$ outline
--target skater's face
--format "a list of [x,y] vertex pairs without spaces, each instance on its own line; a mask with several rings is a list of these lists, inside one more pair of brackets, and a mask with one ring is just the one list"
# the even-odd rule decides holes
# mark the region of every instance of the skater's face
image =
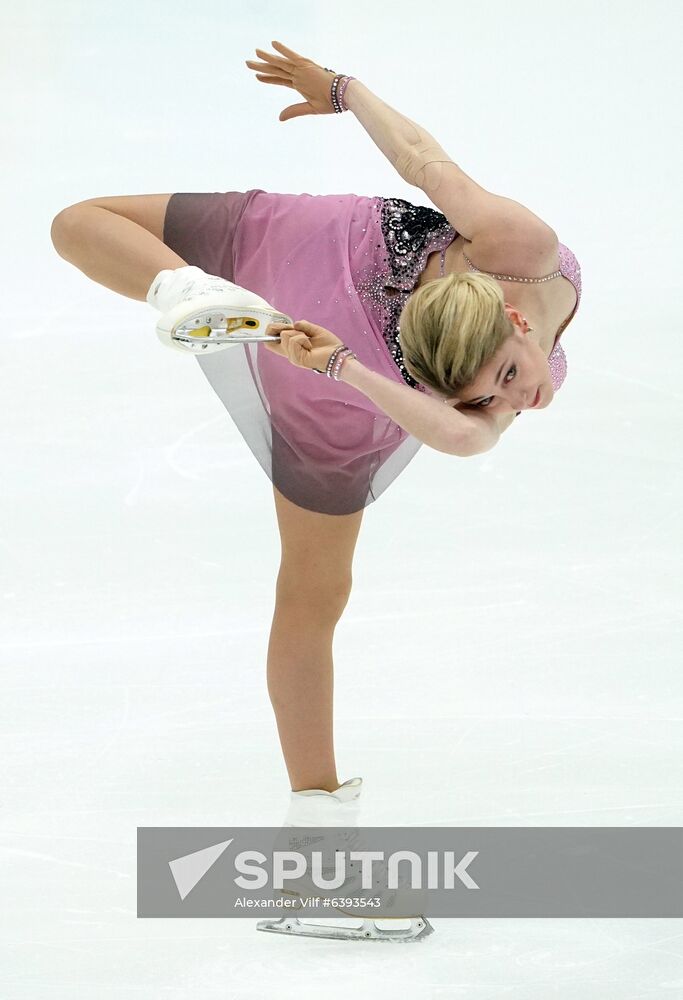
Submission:
[[[496,414],[501,414],[529,409],[544,409],[553,400],[554,393],[546,355],[538,343],[528,331],[528,324],[521,314],[506,304],[506,312],[513,323],[514,330],[493,358],[481,368],[475,380],[459,396],[457,402],[473,409],[485,409]],[[533,405],[538,392],[538,403]]]

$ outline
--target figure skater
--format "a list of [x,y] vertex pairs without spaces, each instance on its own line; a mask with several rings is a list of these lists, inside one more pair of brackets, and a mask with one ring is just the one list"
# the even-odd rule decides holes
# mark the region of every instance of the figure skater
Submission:
[[[328,821],[358,799],[362,778],[339,782],[333,746],[333,634],[351,594],[353,556],[365,506],[377,500],[424,444],[462,458],[491,450],[504,430],[524,411],[548,407],[567,372],[560,336],[577,311],[581,293],[580,265],[552,228],[521,204],[485,190],[462,171],[428,132],[384,103],[355,78],[335,73],[273,40],[278,55],[255,49],[260,61],[246,62],[261,82],[295,90],[305,101],[284,108],[279,120],[351,111],[404,181],[422,191],[434,207],[412,204],[402,198],[271,193],[263,190],[93,198],[63,209],[53,221],[51,236],[58,254],[93,280],[118,293],[150,304],[162,313],[156,332],[167,345],[192,353],[272,483],[282,548],[267,661],[267,682],[290,783],[289,825],[308,821],[316,803]],[[324,936],[416,940],[432,930],[424,917],[413,915],[409,932],[383,930],[366,920],[360,930],[336,928]],[[290,919],[287,933],[312,933]],[[283,929],[284,921],[265,921],[269,930]]]

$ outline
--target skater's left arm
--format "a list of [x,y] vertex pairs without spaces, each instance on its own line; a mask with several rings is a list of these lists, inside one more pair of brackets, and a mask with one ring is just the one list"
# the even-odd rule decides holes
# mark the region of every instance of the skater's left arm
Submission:
[[[338,377],[368,397],[399,426],[426,445],[444,453],[466,457],[487,451],[494,447],[503,431],[514,418],[514,414],[506,413],[495,416],[484,408],[459,402],[457,397],[447,398],[418,391],[367,368],[354,357],[348,357],[343,363]],[[267,331],[279,336],[279,341],[265,342],[266,349],[286,358],[297,367],[324,372],[333,351],[344,346],[342,341],[328,329],[303,319],[291,325],[270,324]]]
[[514,418],[514,414],[504,414],[496,418],[480,409],[464,412],[453,405],[444,405],[444,399],[431,396],[402,385],[366,367],[355,358],[349,358],[344,363],[340,373],[340,379],[364,394],[401,427],[419,440],[438,451],[462,457],[468,457],[492,449],[497,442],[501,432]]
[[472,455],[481,453],[491,450],[499,440],[500,436],[510,425],[518,414],[514,412],[495,415],[486,413],[482,410],[475,409],[468,413],[469,417],[473,423],[472,436]]

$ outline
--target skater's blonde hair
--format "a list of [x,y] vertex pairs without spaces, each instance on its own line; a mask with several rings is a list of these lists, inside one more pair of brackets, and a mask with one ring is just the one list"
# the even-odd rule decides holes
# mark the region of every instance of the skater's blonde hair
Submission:
[[506,313],[503,291],[494,279],[484,274],[466,272],[453,274],[427,282],[409,297],[399,317],[399,341],[406,369],[417,381],[445,395],[458,397],[475,379],[481,367],[491,359],[515,329]]

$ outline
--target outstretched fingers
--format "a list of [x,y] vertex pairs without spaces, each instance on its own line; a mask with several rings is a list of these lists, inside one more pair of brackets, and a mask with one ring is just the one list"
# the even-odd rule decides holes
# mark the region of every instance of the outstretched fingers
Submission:
[[279,51],[283,52],[289,59],[303,59],[305,58],[277,41],[271,41],[271,45]]

